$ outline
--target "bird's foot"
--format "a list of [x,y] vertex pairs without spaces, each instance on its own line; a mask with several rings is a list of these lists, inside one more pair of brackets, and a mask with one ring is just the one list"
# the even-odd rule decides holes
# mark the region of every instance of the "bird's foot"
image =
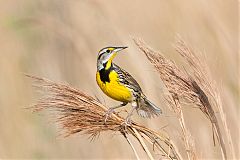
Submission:
[[107,120],[111,115],[113,112],[114,114],[114,109],[113,108],[109,108],[105,114],[104,113],[105,119],[104,120],[104,124],[106,124]]
[[126,131],[127,127],[131,126],[132,125],[132,121],[130,117],[127,117],[123,123],[121,125]]

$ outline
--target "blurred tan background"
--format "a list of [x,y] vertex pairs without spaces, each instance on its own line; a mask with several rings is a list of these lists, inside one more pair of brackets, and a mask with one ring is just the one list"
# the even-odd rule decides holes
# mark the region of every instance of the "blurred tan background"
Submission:
[[[222,94],[224,109],[234,142],[235,152],[239,154],[238,148],[239,134],[239,84],[238,25],[238,2],[233,0],[224,1],[220,0],[209,1],[201,0],[194,1],[188,0],[155,0],[149,1],[137,0],[127,1],[99,0],[15,0],[5,1],[1,0],[0,5],[0,144],[0,158],[9,159],[50,159],[54,158],[73,159],[127,159],[134,158],[132,151],[125,140],[120,135],[110,133],[102,134],[99,139],[90,142],[87,136],[78,135],[64,139],[58,136],[58,126],[50,123],[51,119],[47,114],[33,114],[24,108],[34,103],[39,97],[31,86],[31,80],[23,76],[26,73],[47,78],[57,82],[64,82],[98,97],[109,106],[119,103],[105,96],[98,88],[95,81],[96,61],[97,52],[102,48],[108,46],[130,46],[127,50],[120,52],[114,61],[130,72],[139,82],[147,96],[164,110],[164,115],[157,119],[147,120],[135,116],[134,119],[158,131],[163,127],[167,125],[164,129],[171,133],[170,137],[178,144],[179,148],[184,148],[179,136],[179,128],[177,120],[165,104],[163,94],[164,88],[158,76],[145,57],[137,48],[130,37],[141,37],[152,47],[163,52],[166,57],[173,59],[177,64],[182,63],[172,47],[176,34],[180,34],[192,47],[205,53],[213,77],[217,82]],[[212,139],[211,126],[199,110],[189,106],[184,109],[187,124],[196,142],[197,152],[200,158],[214,159],[221,157],[219,147],[214,147]],[[140,156],[146,158],[144,154]],[[179,151],[184,153],[183,149]]]

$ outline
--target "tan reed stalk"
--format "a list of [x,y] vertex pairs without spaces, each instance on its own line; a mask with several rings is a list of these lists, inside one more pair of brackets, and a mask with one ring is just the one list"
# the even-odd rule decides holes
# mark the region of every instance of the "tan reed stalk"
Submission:
[[132,128],[137,137],[140,142],[140,143],[142,146],[144,150],[148,156],[150,160],[154,160],[154,159],[151,153],[147,147],[143,139],[139,133],[135,128]]
[[181,129],[185,147],[187,154],[189,160],[193,160],[196,159],[196,154],[195,145],[191,135],[186,126],[185,123],[184,117],[182,111],[182,107],[179,102],[178,95],[177,95],[180,90],[187,90],[185,84],[181,83],[180,82],[181,86],[178,85],[179,78],[180,79],[186,79],[184,76],[172,61],[166,59],[161,53],[157,52],[156,52],[147,46],[142,40],[138,39],[134,39],[134,41],[141,51],[143,51],[149,60],[154,66],[155,67],[164,83],[171,94],[167,99],[174,112],[177,116]]
[[156,52],[145,44],[142,40],[138,39],[133,39],[137,45],[146,56],[151,63],[155,67],[168,90],[170,94],[168,98],[169,103],[173,110],[177,115],[180,125],[182,129],[182,133],[184,138],[185,145],[189,159],[196,159],[196,154],[195,145],[187,128],[185,124],[181,105],[185,102],[193,104],[199,107],[200,109],[206,116],[211,122],[220,144],[223,158],[227,160],[227,154],[225,146],[217,118],[214,111],[213,105],[216,104],[221,114],[221,118],[228,136],[228,140],[233,149],[230,133],[220,103],[216,101],[219,99],[216,95],[219,95],[214,88],[213,82],[208,79],[207,65],[204,66],[199,59],[190,48],[186,44],[186,43],[179,38],[175,46],[176,50],[188,63],[193,72],[189,73],[179,69],[175,64],[175,63],[165,58],[160,52]]
[[139,156],[134,146],[131,142],[129,138],[128,138],[126,134],[124,136],[131,147],[135,155],[137,160],[140,160]]
[[105,106],[96,99],[77,89],[73,88],[68,85],[64,84],[55,83],[45,79],[32,76],[27,76],[35,81],[34,86],[38,88],[39,90],[44,92],[44,97],[41,99],[34,105],[30,107],[33,111],[38,112],[42,110],[57,111],[57,117],[56,122],[62,126],[63,130],[63,135],[66,137],[77,133],[89,135],[91,138],[95,138],[102,132],[107,131],[120,132],[124,136],[134,152],[138,160],[139,157],[133,145],[127,137],[128,134],[132,135],[141,145],[146,154],[148,155],[149,159],[153,159],[153,155],[147,147],[146,142],[150,143],[153,147],[157,148],[160,153],[162,153],[162,158],[172,159],[171,160],[175,159],[179,160],[182,159],[181,156],[175,147],[172,143],[170,139],[163,134],[152,130],[146,127],[133,122],[131,126],[126,127],[122,125],[125,120],[116,113],[112,114],[108,119],[106,123],[104,123],[107,107]]
[[176,50],[187,62],[191,68],[192,69],[193,77],[198,84],[209,100],[210,101],[204,101],[204,94],[203,94],[201,99],[202,99],[201,103],[206,108],[200,108],[203,112],[207,111],[206,115],[214,126],[216,130],[216,133],[219,138],[219,140],[222,150],[223,154],[226,155],[226,151],[225,146],[223,139],[223,137],[220,130],[219,123],[217,119],[215,114],[214,109],[220,112],[220,119],[224,128],[232,157],[236,160],[236,155],[234,150],[233,143],[229,128],[227,123],[225,114],[223,108],[220,96],[220,94],[216,86],[214,81],[212,80],[210,72],[208,67],[205,62],[207,61],[201,57],[201,59],[197,57],[193,49],[188,46],[183,40],[180,36],[177,36],[177,41],[175,46]]

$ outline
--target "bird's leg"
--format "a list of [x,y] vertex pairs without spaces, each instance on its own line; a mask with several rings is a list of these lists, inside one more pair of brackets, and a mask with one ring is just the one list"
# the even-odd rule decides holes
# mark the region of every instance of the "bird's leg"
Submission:
[[104,114],[105,118],[104,122],[105,124],[109,116],[111,116],[111,115],[114,111],[116,109],[127,105],[127,102],[123,102],[123,103],[117,106],[109,108],[105,114],[105,116]]
[[137,104],[138,103],[134,101],[134,102],[131,103],[132,107],[131,111],[130,112],[127,116],[125,120],[122,125],[124,125],[126,129],[126,126],[128,126],[132,125],[131,124],[131,117],[133,114],[134,110],[136,110],[138,106]]

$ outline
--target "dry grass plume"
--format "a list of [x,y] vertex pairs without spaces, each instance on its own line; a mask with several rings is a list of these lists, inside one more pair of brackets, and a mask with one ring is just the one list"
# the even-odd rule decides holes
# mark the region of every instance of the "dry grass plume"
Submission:
[[[105,124],[104,122],[105,118],[105,114],[108,108],[105,106],[95,98],[86,94],[77,89],[73,88],[68,85],[64,84],[55,83],[45,79],[32,76],[27,76],[34,80],[34,86],[44,92],[45,96],[41,99],[34,105],[30,107],[34,112],[38,112],[44,110],[57,111],[57,116],[56,123],[60,124],[64,131],[62,135],[66,137],[77,133],[84,134],[88,135],[93,138],[97,137],[100,133],[105,131],[120,132],[126,139],[132,148],[135,154],[137,159],[140,159],[135,148],[128,137],[128,135],[133,135],[140,144],[150,159],[154,159],[153,152],[153,148],[156,153],[160,154],[162,158],[173,159],[182,159],[177,149],[171,141],[167,136],[161,133],[152,130],[148,128],[137,123],[133,122],[131,126],[126,127],[122,125],[124,121],[124,118],[120,117],[117,113],[113,113],[111,117],[110,116]],[[153,147],[151,152],[149,149],[145,143],[150,143]]]
[[[178,37],[175,47],[177,53],[181,55],[183,59],[189,66],[189,70],[181,69],[172,61],[166,58],[159,52],[155,51],[145,44],[143,40],[139,39],[134,39],[134,41],[141,51],[146,55],[148,59],[155,68],[170,94],[168,94],[166,98],[171,109],[175,114],[179,122],[181,129],[181,135],[180,139],[183,139],[185,150],[189,160],[193,160],[198,159],[194,137],[189,130],[186,124],[185,116],[183,112],[183,108],[185,103],[191,104],[197,106],[204,114],[212,125],[213,133],[213,141],[215,145],[215,135],[220,145],[223,159],[227,159],[228,154],[232,154],[233,158],[235,154],[231,137],[226,120],[218,91],[209,73],[208,68],[196,55],[194,51],[180,38]],[[86,134],[93,138],[97,137],[102,132],[106,131],[119,132],[124,136],[131,147],[137,159],[139,159],[138,153],[128,136],[131,135],[139,142],[142,148],[150,159],[154,159],[153,153],[153,148],[157,148],[154,151],[160,153],[161,158],[174,159],[183,159],[181,154],[178,151],[178,147],[169,139],[167,135],[150,129],[135,122],[133,122],[131,126],[125,127],[122,125],[125,119],[115,112],[104,124],[105,115],[108,108],[97,99],[79,90],[64,84],[55,83],[48,80],[32,76],[30,76],[35,82],[35,86],[44,92],[45,96],[37,103],[31,107],[34,111],[39,111],[49,109],[57,111],[57,118],[56,122],[62,126],[64,131],[64,136],[69,136],[77,133]],[[229,149],[230,153],[227,152],[226,145],[224,141],[224,136],[225,134],[229,145]],[[146,143],[150,143],[153,147],[151,151],[147,146]],[[220,111],[220,121],[216,115],[216,111]],[[223,132],[220,128],[221,124],[223,127]]]
[[[173,61],[169,60],[163,56],[160,52],[156,52],[148,46],[140,39],[133,39],[142,52],[146,55],[148,59],[158,72],[160,77],[171,95],[167,97],[170,106],[176,114],[180,124],[182,130],[182,134],[187,154],[189,159],[196,159],[196,152],[195,143],[185,123],[182,107],[187,103],[198,106],[200,110],[204,113],[211,123],[213,127],[213,141],[215,145],[215,134],[216,136],[221,148],[223,158],[227,160],[227,152],[223,134],[220,128],[220,124],[224,126],[224,132],[226,133],[231,153],[234,158],[235,154],[231,137],[221,103],[221,101],[218,90],[216,88],[213,80],[211,80],[207,65],[203,63],[203,61],[198,58],[192,49],[178,36],[175,46],[176,52],[180,54],[190,67],[188,71],[179,68]],[[221,117],[220,122],[216,116],[216,111],[220,112]]]

